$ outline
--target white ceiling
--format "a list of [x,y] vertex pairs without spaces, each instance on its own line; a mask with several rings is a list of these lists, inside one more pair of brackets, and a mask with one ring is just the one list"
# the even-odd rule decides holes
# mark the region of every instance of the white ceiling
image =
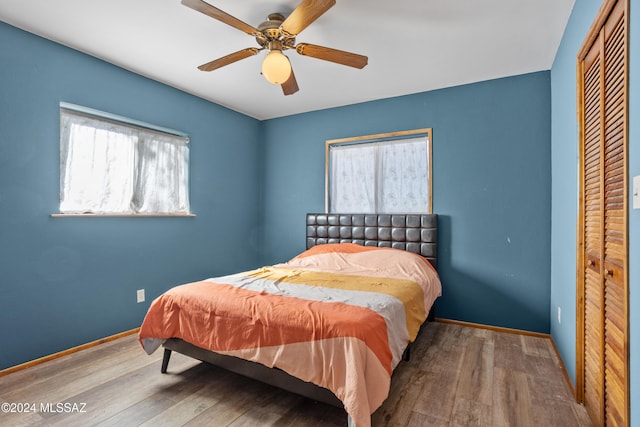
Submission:
[[[300,55],[291,50],[286,52],[292,64],[300,91],[285,98],[280,87],[268,84],[259,73],[264,52],[211,72],[200,72],[196,67],[217,58],[248,47],[258,47],[254,38],[234,28],[184,6],[176,0],[0,0],[0,20],[145,76],[259,119],[267,119],[343,105],[448,87],[484,80],[550,69],[575,0],[337,0],[337,4],[299,34],[295,40],[367,55],[369,64],[360,70]],[[274,11],[289,15],[300,0],[206,0],[216,7],[255,27]]]

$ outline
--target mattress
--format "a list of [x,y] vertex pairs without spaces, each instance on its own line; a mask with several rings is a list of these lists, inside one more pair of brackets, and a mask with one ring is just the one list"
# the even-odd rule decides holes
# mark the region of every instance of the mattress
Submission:
[[331,390],[342,402],[353,423],[359,427],[370,426],[370,416],[388,396],[392,371],[398,364],[407,345],[414,340],[433,303],[442,291],[440,281],[434,268],[421,256],[397,249],[368,247],[345,243],[314,246],[287,262],[227,276],[213,278],[174,287],[153,301],[143,322],[139,335],[140,342],[146,352],[152,354],[167,338],[179,338],[198,347],[281,369],[293,376]]

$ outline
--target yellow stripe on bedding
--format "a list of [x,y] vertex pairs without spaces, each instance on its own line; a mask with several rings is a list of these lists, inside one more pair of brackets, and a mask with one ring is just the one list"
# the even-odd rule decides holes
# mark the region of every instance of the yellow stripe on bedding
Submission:
[[270,266],[243,273],[243,275],[272,281],[309,286],[387,294],[397,299],[403,303],[405,312],[407,331],[412,342],[417,335],[420,327],[426,318],[423,290],[417,283],[409,280],[390,278],[339,274]]

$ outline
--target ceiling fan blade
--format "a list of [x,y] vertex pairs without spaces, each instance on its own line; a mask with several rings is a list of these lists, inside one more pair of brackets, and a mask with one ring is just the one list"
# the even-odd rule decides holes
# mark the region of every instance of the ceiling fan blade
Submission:
[[308,56],[360,69],[364,68],[368,62],[368,57],[362,55],[325,47],[306,43],[299,43],[296,47],[296,51],[301,55]]
[[181,3],[186,6],[220,21],[255,37],[261,34],[259,30],[250,25],[207,3],[202,0],[182,0]]
[[292,69],[290,77],[288,78],[286,82],[281,85],[284,95],[291,95],[297,92],[299,89],[293,70]]
[[286,33],[290,35],[297,35],[304,29],[317,19],[329,9],[336,4],[336,0],[303,0],[285,20],[281,25],[281,29]]
[[248,48],[225,56],[202,65],[197,68],[203,71],[212,71],[235,62],[246,58],[255,55],[261,49],[255,48]]

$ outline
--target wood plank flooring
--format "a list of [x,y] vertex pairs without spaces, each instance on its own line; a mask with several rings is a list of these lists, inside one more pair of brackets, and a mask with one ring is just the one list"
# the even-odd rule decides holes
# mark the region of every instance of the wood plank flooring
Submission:
[[[148,357],[138,344],[135,334],[29,368],[0,378],[0,403],[11,403],[16,410],[26,403],[30,412],[16,413],[0,411],[0,426],[220,426],[241,427],[264,426],[303,426],[307,427],[346,426],[346,415],[342,410],[306,399],[174,353],[166,375],[160,374],[162,350]],[[373,427],[392,426],[591,426],[584,407],[575,403],[549,339],[493,331],[446,323],[435,322],[427,324],[412,349],[410,361],[401,363],[394,373],[389,399],[372,416]]]

